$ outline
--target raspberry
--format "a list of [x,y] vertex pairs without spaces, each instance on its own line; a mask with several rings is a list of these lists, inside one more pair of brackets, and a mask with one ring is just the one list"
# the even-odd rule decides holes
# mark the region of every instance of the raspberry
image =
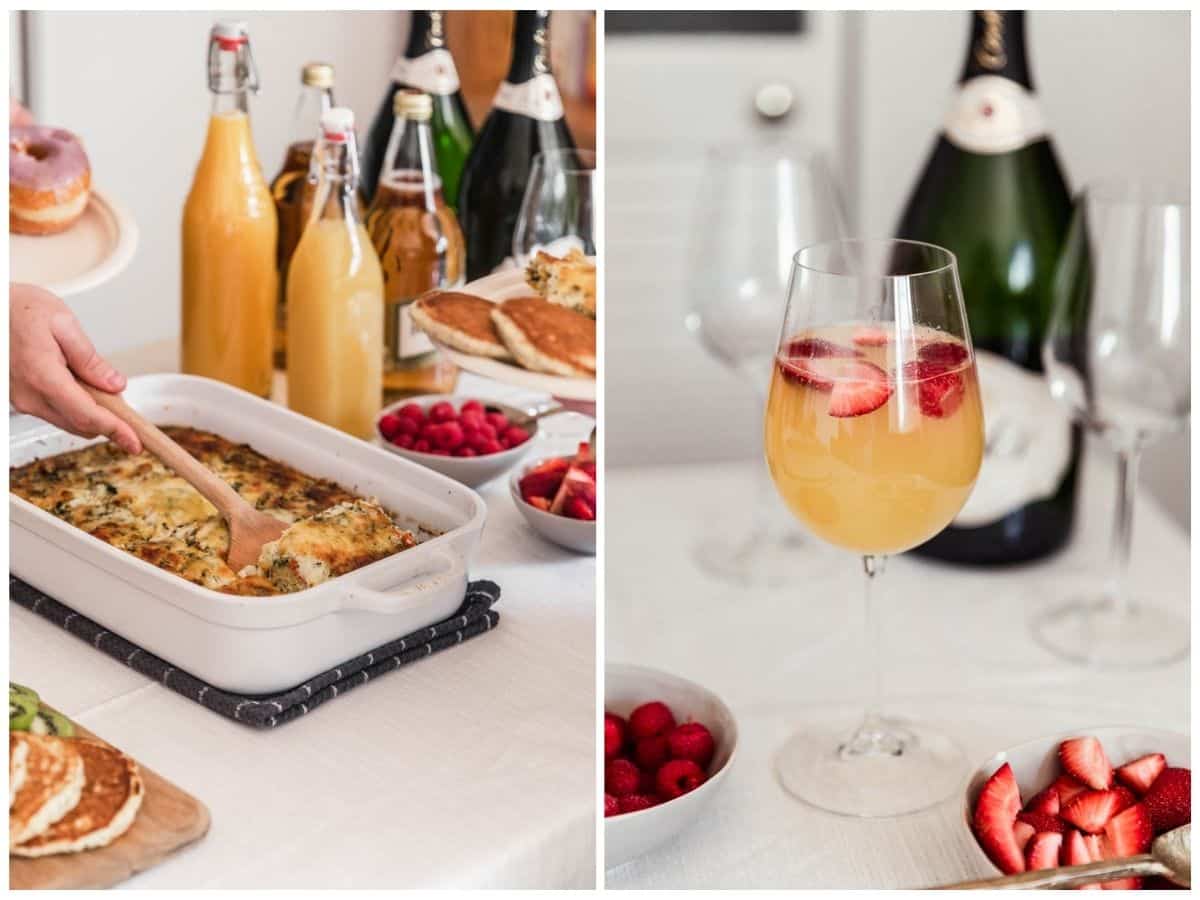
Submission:
[[449,421],[439,425],[438,443],[439,447],[449,450],[453,450],[463,445],[464,438],[462,429],[457,421]]
[[641,773],[635,764],[627,759],[618,758],[610,761],[606,764],[605,787],[607,792],[619,797],[637,792],[639,788],[641,779]]
[[626,743],[627,726],[623,718],[614,714],[606,713],[604,721],[604,731],[605,759],[611,759],[617,757]]
[[429,452],[434,455],[443,456],[451,456],[451,451],[445,448],[439,447],[433,447]]
[[469,414],[478,414],[481,418],[485,413],[485,407],[478,399],[469,399],[460,406],[460,417]]
[[473,430],[479,430],[486,422],[482,411],[469,410],[464,407],[463,411],[459,414],[459,421],[465,431],[469,427]]
[[415,441],[413,436],[409,434],[398,434],[392,441],[393,444],[404,449],[412,449],[414,445]]
[[529,439],[529,435],[527,431],[519,426],[513,425],[503,432],[503,436],[508,442],[509,446],[517,446],[523,443]]
[[637,741],[634,752],[634,757],[638,765],[644,770],[655,771],[671,758],[667,738],[662,736],[655,736]]
[[483,441],[482,445],[475,448],[480,455],[492,454],[501,452],[504,448],[495,439]]
[[430,407],[428,416],[431,421],[439,423],[451,421],[456,418],[457,415],[452,404],[447,401],[441,401]]
[[606,792],[604,798],[604,814],[606,818],[612,816],[619,814],[620,811],[618,798]]
[[416,403],[406,403],[398,409],[396,414],[401,417],[410,418],[420,424],[424,422],[425,418],[425,414],[421,406]]
[[413,443],[412,450],[416,452],[427,453],[431,452],[431,446],[428,440],[422,437]]
[[431,420],[424,423],[421,428],[418,435],[419,439],[425,440],[432,446],[436,445],[439,428],[439,424]]
[[714,738],[705,726],[696,722],[681,724],[667,736],[671,758],[689,760],[698,764],[701,768],[706,769],[714,756],[715,746]]
[[398,417],[398,433],[415,438],[419,433],[422,427],[422,423],[414,418],[405,416]]
[[497,412],[489,412],[485,414],[486,422],[494,428],[497,434],[502,433],[510,426],[507,418],[503,413]]
[[468,446],[459,446],[454,452],[453,456],[464,458],[472,458],[478,456],[475,450]]
[[663,765],[658,771],[656,777],[656,784],[659,795],[668,800],[674,799],[699,787],[707,779],[704,772],[693,760],[671,760]]
[[673,715],[668,707],[662,702],[656,701],[638,706],[631,714],[629,720],[630,729],[634,738],[639,739],[662,735],[674,729],[676,723]]
[[379,429],[384,438],[390,441],[394,437],[400,433],[403,420],[401,416],[393,413],[389,413],[381,417],[378,424]]
[[490,440],[494,440],[498,439],[498,433],[495,427],[488,422],[484,422],[478,429],[479,433],[487,439]]
[[656,797],[644,794],[639,794],[636,793],[618,797],[618,805],[620,813],[630,813],[640,811],[658,805],[659,801]]

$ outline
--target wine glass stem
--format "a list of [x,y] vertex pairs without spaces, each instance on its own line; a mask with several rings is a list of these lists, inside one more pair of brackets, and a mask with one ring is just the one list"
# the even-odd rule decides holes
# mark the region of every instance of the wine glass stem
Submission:
[[1121,617],[1133,613],[1132,603],[1128,590],[1128,574],[1131,556],[1133,517],[1141,449],[1134,447],[1119,450],[1117,454],[1117,470],[1118,478],[1116,507],[1112,543],[1112,567],[1110,587],[1111,606],[1114,613]]
[[864,666],[870,677],[869,694],[864,719],[856,731],[839,749],[839,756],[844,759],[867,755],[900,755],[904,749],[904,738],[888,725],[882,718],[882,704],[883,696],[881,654],[882,647],[879,620],[874,601],[876,579],[882,574],[886,565],[887,556],[864,555],[863,562],[865,576],[864,587]]

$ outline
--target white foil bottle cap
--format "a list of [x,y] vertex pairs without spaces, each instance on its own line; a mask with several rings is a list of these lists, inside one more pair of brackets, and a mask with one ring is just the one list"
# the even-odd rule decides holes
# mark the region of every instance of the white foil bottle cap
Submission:
[[248,34],[248,24],[243,20],[218,20],[213,26],[212,31],[212,35],[219,38],[235,39],[240,38],[245,38]]
[[327,136],[339,135],[344,137],[354,130],[354,115],[352,109],[345,107],[332,107],[322,114],[320,122],[322,130]]

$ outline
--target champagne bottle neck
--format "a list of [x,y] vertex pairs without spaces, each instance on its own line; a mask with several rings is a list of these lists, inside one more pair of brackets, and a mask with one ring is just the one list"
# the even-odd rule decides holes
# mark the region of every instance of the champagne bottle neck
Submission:
[[967,55],[960,83],[985,75],[999,76],[1014,82],[1031,91],[1033,86],[1026,53],[1025,32],[1025,11],[976,11],[972,13],[970,36]]
[[404,55],[409,59],[415,59],[434,49],[445,47],[444,26],[444,13],[440,11],[426,11],[418,10],[412,12],[410,32]]
[[550,71],[549,56],[549,11],[518,11],[515,15],[512,58],[506,81],[511,84],[521,84]]

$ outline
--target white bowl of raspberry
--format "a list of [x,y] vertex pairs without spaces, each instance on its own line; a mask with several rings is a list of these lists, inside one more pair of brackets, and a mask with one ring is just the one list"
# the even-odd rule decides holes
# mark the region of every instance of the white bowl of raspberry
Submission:
[[665,844],[698,820],[717,792],[733,762],[738,736],[737,724],[728,706],[711,691],[692,681],[658,670],[636,665],[608,663],[605,678],[605,866],[609,870]]
[[[1190,820],[1190,737],[1180,733],[1134,727],[1101,727],[1084,729],[1025,742],[995,754],[976,770],[967,785],[963,811],[968,840],[975,849],[979,875],[1007,874],[1135,855],[1146,850],[1154,837]],[[1114,890],[1141,887],[1143,879],[1132,878],[1104,885]]]
[[434,394],[412,397],[385,407],[377,418],[376,427],[381,444],[390,451],[450,477],[469,487],[481,485],[505,473],[528,452],[538,432],[537,421],[521,410],[502,404],[463,395]]

